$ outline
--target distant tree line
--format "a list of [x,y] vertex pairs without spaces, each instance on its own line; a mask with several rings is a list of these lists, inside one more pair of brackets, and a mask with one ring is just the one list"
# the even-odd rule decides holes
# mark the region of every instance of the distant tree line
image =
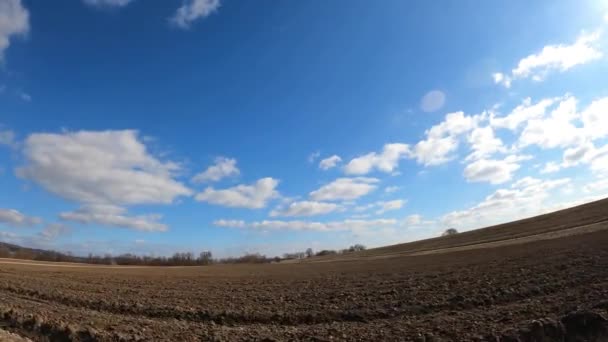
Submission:
[[315,253],[312,248],[308,248],[305,252],[287,253],[283,254],[283,259],[291,260],[296,259],[301,259],[310,258],[314,256],[322,256],[333,255],[344,254],[366,250],[366,246],[359,244],[355,244],[346,249],[338,250],[322,250]]
[[191,252],[185,252],[175,253],[171,256],[167,257],[163,256],[144,256],[128,253],[115,256],[108,254],[102,256],[90,254],[87,257],[75,256],[68,252],[64,253],[55,251],[37,250],[25,248],[15,248],[11,249],[6,246],[0,245],[0,258],[10,258],[28,260],[54,262],[70,262],[109,265],[173,266],[198,266],[216,264],[260,264],[276,262],[283,260],[301,259],[310,258],[314,256],[321,256],[343,254],[366,250],[365,245],[357,244],[346,249],[338,250],[322,250],[315,253],[311,247],[304,252],[288,253],[284,253],[283,258],[277,257],[270,257],[257,253],[249,253],[239,257],[217,258],[213,258],[212,252],[208,251],[204,251],[196,255]]

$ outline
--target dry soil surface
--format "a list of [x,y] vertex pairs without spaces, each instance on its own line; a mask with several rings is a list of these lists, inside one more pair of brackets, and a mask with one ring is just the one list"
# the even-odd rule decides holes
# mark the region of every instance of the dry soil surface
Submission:
[[[512,235],[505,234],[509,226],[470,235],[468,241],[460,236],[389,247],[334,261],[264,265],[236,265],[183,268],[59,267],[47,264],[37,265],[0,263],[0,327],[37,341],[305,341],[464,341],[475,340],[508,341],[608,341],[608,333],[608,226],[608,200],[569,213],[580,217],[556,215],[552,221],[545,216],[529,222],[529,236],[564,230],[592,225],[595,229],[577,230],[577,234],[554,234],[552,238],[522,240],[518,243],[497,244],[482,248],[467,248],[436,253],[418,253],[424,250],[447,248],[519,238],[526,235],[522,222],[512,223]],[[535,226],[540,220],[545,223],[542,229]],[[388,249],[392,257],[372,257],[386,254]]]

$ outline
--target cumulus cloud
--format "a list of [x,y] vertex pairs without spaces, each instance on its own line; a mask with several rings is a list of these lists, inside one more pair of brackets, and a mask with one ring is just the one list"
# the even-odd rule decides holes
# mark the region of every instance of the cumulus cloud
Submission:
[[83,0],[85,4],[93,6],[97,6],[102,7],[102,6],[113,7],[123,7],[127,5],[134,0]]
[[185,29],[190,28],[193,22],[199,19],[202,19],[210,15],[220,7],[220,0],[184,0],[183,5],[177,9],[176,13],[169,19],[172,24],[180,28]]
[[264,208],[270,200],[278,197],[279,193],[276,189],[279,183],[279,181],[270,177],[260,179],[253,184],[249,185],[240,185],[226,189],[217,190],[212,187],[208,187],[202,192],[196,195],[195,199],[199,201],[222,206],[231,207],[236,207],[254,209]]
[[603,138],[608,136],[608,96],[594,101],[581,113],[581,120],[584,126],[586,136],[592,139],[596,139]]
[[63,198],[81,203],[96,204],[131,205],[142,204],[172,203],[177,196],[191,196],[191,191],[171,176],[173,172],[179,170],[179,166],[171,162],[161,162],[149,153],[144,144],[140,142],[136,131],[125,130],[123,131],[103,131],[99,132],[89,131],[71,132],[59,134],[41,133],[29,135],[24,144],[25,165],[17,169],[18,176],[35,182],[47,190]]
[[466,160],[474,160],[484,158],[498,152],[505,152],[506,148],[503,143],[502,140],[495,136],[493,128],[490,125],[485,127],[477,127],[469,134],[468,139],[471,149],[471,153],[467,156]]
[[0,224],[5,224],[12,227],[28,227],[40,224],[42,221],[40,218],[28,216],[16,210],[12,209],[4,209],[0,208]]
[[574,125],[572,121],[576,119],[578,115],[576,110],[577,102],[574,97],[568,96],[560,101],[557,107],[548,116],[528,120],[524,129],[519,137],[518,144],[521,147],[536,145],[544,149],[570,146],[579,143],[584,139],[583,132],[580,128]]
[[604,191],[608,190],[608,178],[602,178],[598,180],[590,183],[584,186],[583,190],[588,193],[591,193],[600,191]]
[[62,220],[71,221],[86,224],[98,224],[106,226],[128,228],[140,231],[155,232],[163,232],[168,230],[167,225],[158,222],[163,216],[156,214],[152,214],[137,216],[132,216],[126,215],[127,211],[125,208],[111,205],[86,205],[76,211],[70,212],[64,212],[59,215]]
[[588,141],[580,145],[566,149],[563,154],[563,160],[561,166],[565,168],[572,167],[581,164],[585,164],[589,165],[590,169],[595,172],[603,172],[608,171],[608,144],[598,148],[591,142]]
[[81,210],[61,216],[65,218],[82,222],[124,227],[143,230],[166,230],[166,226],[157,223],[147,224],[141,221],[156,221],[156,216],[132,217],[126,216],[124,206],[144,204],[170,204],[179,196],[190,196],[192,191],[173,178],[173,173],[179,170],[179,166],[172,162],[162,162],[148,152],[145,145],[140,141],[136,131],[125,130],[123,131],[91,131],[69,132],[59,134],[43,133],[31,134],[25,141],[23,149],[25,164],[15,171],[19,177],[35,182],[48,191],[68,200],[74,201],[84,206]]
[[442,108],[445,102],[445,95],[442,91],[438,90],[432,90],[425,94],[421,100],[420,104],[420,108],[425,112],[434,112]]
[[545,213],[550,207],[546,200],[551,197],[552,191],[563,187],[571,183],[570,178],[564,178],[552,180],[544,180],[528,177],[526,177],[512,184],[511,188],[505,188],[499,189],[485,198],[484,200],[470,208],[463,210],[450,212],[441,218],[442,223],[447,226],[467,229],[474,228],[479,228],[488,225],[509,221],[518,218]]
[[224,178],[236,176],[240,175],[240,171],[236,165],[237,163],[236,159],[229,158],[223,157],[219,157],[215,159],[215,164],[211,166],[204,171],[196,175],[191,180],[196,183],[212,182],[216,182]]
[[448,113],[443,121],[426,131],[426,138],[416,144],[410,156],[416,158],[417,162],[426,166],[437,165],[450,161],[455,157],[451,154],[457,150],[459,143],[458,137],[474,129],[483,118],[483,115],[473,116],[467,116],[462,112]]
[[315,216],[327,214],[335,211],[340,209],[341,207],[335,203],[331,203],[314,201],[301,201],[297,202],[293,202],[284,208],[278,208],[270,212],[270,216],[273,217],[282,216],[286,217],[309,216]]
[[319,168],[323,170],[327,170],[335,167],[343,160],[337,155],[333,155],[320,161],[319,166]]
[[542,174],[546,174],[558,172],[561,168],[559,164],[555,162],[549,162],[544,165],[540,172]]
[[488,182],[492,184],[500,184],[509,181],[512,177],[514,172],[520,168],[520,161],[531,159],[531,156],[526,156],[510,155],[503,159],[479,159],[467,165],[464,170],[464,175],[468,182]]
[[512,81],[511,77],[500,72],[497,72],[492,74],[492,78],[496,84],[501,84],[507,88],[511,88]]
[[406,201],[402,200],[393,200],[389,201],[386,201],[379,203],[380,208],[376,211],[376,214],[379,215],[383,214],[389,211],[392,211],[400,209],[405,205]]
[[539,52],[528,56],[520,60],[517,66],[512,70],[510,75],[499,73],[493,74],[495,83],[510,87],[512,80],[530,78],[535,81],[542,81],[551,71],[564,72],[576,66],[589,63],[590,62],[602,58],[603,54],[599,48],[600,30],[592,33],[581,33],[574,43],[570,44],[565,44],[547,45]]
[[9,46],[11,38],[15,36],[25,36],[29,31],[29,12],[23,5],[21,0],[0,0],[0,62],[4,61],[4,53]]
[[495,128],[504,128],[515,131],[523,124],[530,120],[543,117],[546,113],[549,107],[555,103],[557,99],[543,99],[534,104],[532,103],[532,99],[528,97],[523,100],[523,102],[514,109],[507,115],[499,117],[492,116],[490,119],[490,125]]
[[373,192],[377,187],[378,179],[365,177],[357,177],[353,178],[339,178],[330,183],[329,183],[310,193],[311,200],[319,201],[354,200]]
[[408,144],[396,143],[385,144],[381,153],[374,152],[352,159],[344,168],[344,172],[349,175],[364,175],[376,170],[387,173],[391,173],[398,168],[399,160],[409,155],[410,151]]

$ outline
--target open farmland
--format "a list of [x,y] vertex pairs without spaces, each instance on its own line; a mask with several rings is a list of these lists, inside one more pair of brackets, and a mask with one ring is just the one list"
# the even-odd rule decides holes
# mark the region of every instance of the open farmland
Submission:
[[42,263],[34,264],[4,260],[0,264],[0,323],[5,329],[36,341],[149,341],[247,340],[372,341],[395,340],[430,341],[434,340],[575,341],[577,336],[589,341],[606,341],[608,325],[605,319],[608,309],[608,199],[552,214],[453,236],[370,250],[354,255],[313,259],[302,263],[255,265],[221,265],[205,267],[162,268],[158,267],[116,267]]

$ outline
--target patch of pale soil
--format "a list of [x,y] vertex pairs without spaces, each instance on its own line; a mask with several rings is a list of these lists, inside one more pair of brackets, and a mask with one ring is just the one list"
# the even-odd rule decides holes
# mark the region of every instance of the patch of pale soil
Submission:
[[49,267],[72,268],[91,268],[110,269],[114,269],[118,268],[123,269],[128,268],[132,269],[151,268],[161,267],[164,268],[176,268],[193,267],[197,266],[131,266],[113,265],[115,266],[107,265],[81,264],[77,263],[44,262],[33,261],[14,259],[0,258],[0,264],[14,265],[37,266]]
[[4,330],[0,329],[0,342],[32,342],[32,341],[26,338],[21,337],[15,334],[8,332]]

